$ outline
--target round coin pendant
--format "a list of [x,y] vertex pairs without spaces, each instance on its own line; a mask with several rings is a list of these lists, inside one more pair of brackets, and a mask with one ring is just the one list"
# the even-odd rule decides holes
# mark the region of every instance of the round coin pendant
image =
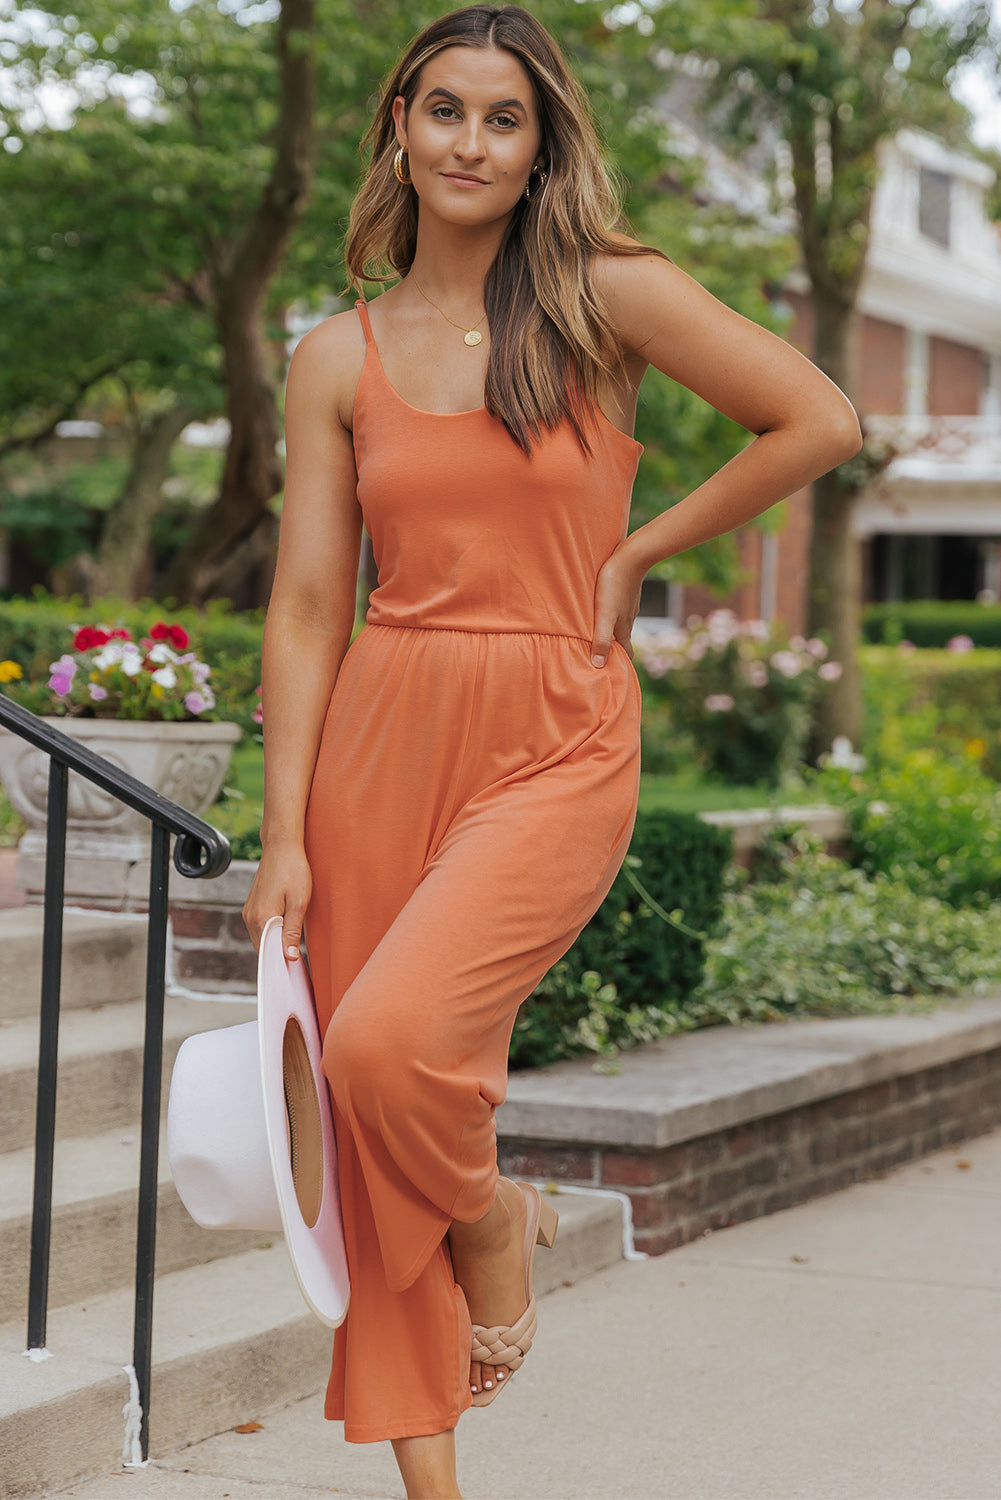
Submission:
[[479,331],[474,329],[465,333],[464,338],[464,343],[468,346],[475,346],[481,343],[483,334]]

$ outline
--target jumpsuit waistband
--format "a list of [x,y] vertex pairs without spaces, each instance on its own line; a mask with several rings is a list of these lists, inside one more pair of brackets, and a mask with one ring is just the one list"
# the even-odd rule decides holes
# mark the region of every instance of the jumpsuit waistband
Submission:
[[478,636],[502,636],[537,637],[577,641],[589,646],[592,638],[569,632],[518,629],[498,629],[486,630],[459,626],[417,625],[383,621],[365,621],[365,628],[376,628],[423,632],[462,634]]

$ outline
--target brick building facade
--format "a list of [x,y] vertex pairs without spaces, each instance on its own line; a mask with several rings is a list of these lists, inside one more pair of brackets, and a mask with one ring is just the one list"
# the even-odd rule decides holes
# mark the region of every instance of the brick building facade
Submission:
[[[922,598],[1001,598],[1001,227],[986,218],[985,197],[994,175],[983,163],[946,148],[933,137],[909,130],[885,145],[873,208],[871,246],[854,335],[856,383],[852,393],[869,438],[891,442],[896,457],[855,503],[854,529],[862,548],[862,602]],[[737,534],[744,581],[725,600],[693,585],[646,586],[641,612],[646,619],[667,616],[677,621],[726,605],[743,618],[781,619],[793,633],[807,630],[811,496],[807,489],[787,499],[785,527],[771,535],[749,525]],[[805,277],[796,274],[783,294],[791,319],[787,337],[806,354],[812,350],[812,316]]]

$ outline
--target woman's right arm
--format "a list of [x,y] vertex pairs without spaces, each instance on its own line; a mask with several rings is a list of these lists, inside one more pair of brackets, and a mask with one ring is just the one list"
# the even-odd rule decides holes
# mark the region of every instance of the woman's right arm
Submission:
[[261,832],[262,858],[242,914],[256,949],[266,921],[275,914],[283,916],[283,944],[288,958],[298,958],[302,925],[312,886],[304,845],[305,814],[323,726],[333,687],[354,626],[362,518],[356,495],[357,479],[349,421],[360,362],[357,317],[345,312],[312,329],[295,348],[289,367],[285,405],[286,475],[276,571],[264,632],[262,670],[264,762],[264,806]]

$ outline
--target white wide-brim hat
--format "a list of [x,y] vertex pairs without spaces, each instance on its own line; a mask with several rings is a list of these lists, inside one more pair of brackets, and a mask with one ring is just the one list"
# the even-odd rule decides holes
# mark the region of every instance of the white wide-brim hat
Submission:
[[349,1301],[349,1283],[336,1172],[336,1147],[327,1082],[321,1070],[321,1046],[309,974],[303,959],[289,963],[282,950],[282,917],[275,916],[263,928],[258,961],[258,1020],[188,1037],[179,1049],[170,1084],[166,1142],[172,1177],[182,1202],[195,1221],[206,1227],[282,1231],[299,1286],[313,1313],[332,1328],[342,1324]]

